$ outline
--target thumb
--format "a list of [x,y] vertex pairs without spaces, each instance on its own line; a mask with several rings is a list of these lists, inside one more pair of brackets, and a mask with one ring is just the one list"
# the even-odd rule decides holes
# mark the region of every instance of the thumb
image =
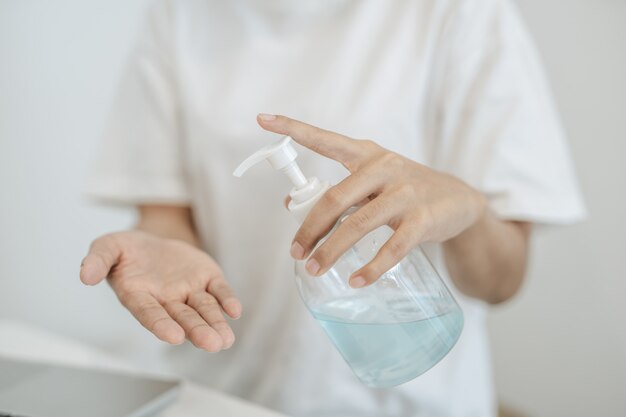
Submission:
[[88,253],[81,263],[80,278],[83,283],[87,285],[96,285],[108,276],[109,272],[118,262],[121,255],[121,250],[113,235],[105,235],[95,240],[91,245]]

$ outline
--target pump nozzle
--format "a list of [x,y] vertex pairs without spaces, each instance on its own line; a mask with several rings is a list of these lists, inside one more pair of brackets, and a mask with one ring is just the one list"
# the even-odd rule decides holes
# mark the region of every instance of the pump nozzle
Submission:
[[286,135],[283,139],[276,143],[265,147],[259,150],[247,158],[237,167],[233,173],[234,177],[241,177],[248,169],[262,161],[267,160],[274,169],[282,172],[290,179],[294,186],[290,193],[291,201],[288,208],[296,217],[301,223],[310,209],[321,196],[331,185],[327,182],[320,182],[317,178],[313,177],[308,179],[303,174],[296,161],[297,155],[296,151],[291,143],[292,138]]
[[249,168],[266,159],[274,169],[281,171],[286,174],[296,188],[302,188],[307,184],[307,180],[300,169],[298,165],[295,161],[298,155],[291,142],[292,138],[286,135],[282,140],[274,144],[265,147],[259,150],[242,162],[235,170],[233,174],[236,177],[241,177]]

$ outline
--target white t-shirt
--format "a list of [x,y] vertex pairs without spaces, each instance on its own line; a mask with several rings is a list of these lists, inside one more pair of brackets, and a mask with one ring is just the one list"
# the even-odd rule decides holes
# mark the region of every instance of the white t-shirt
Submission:
[[[290,0],[161,0],[151,8],[145,28],[133,52],[114,107],[90,193],[102,199],[129,204],[160,203],[191,205],[204,249],[217,260],[244,304],[244,316],[232,324],[238,339],[232,349],[212,355],[188,345],[168,348],[165,360],[180,373],[203,384],[279,410],[293,416],[447,416],[488,417],[496,414],[485,320],[485,305],[452,289],[465,314],[465,329],[453,351],[429,372],[402,386],[382,390],[370,389],[359,382],[300,301],[295,288],[289,246],[297,226],[282,205],[289,184],[272,170],[259,168],[239,181],[230,175],[244,156],[279,137],[259,129],[254,118],[260,112],[283,114],[357,138],[367,138],[430,167],[456,175],[486,194],[492,209],[503,218],[545,223],[566,223],[579,219],[584,213],[566,144],[535,50],[512,4],[506,0],[319,0],[303,2]],[[337,182],[348,173],[336,163],[303,149],[299,160],[305,174]],[[439,245],[424,245],[436,266],[450,286]]]

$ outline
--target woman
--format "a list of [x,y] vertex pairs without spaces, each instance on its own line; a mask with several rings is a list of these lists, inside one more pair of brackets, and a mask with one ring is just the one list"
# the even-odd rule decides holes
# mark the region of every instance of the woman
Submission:
[[[421,0],[417,1],[333,0],[294,2],[286,0],[162,0],[154,5],[125,75],[90,192],[101,199],[137,206],[141,215],[136,229],[96,238],[82,266],[81,279],[92,286],[106,277],[124,306],[154,335],[170,344],[193,343],[169,348],[166,358],[175,370],[191,379],[296,416],[493,416],[495,407],[485,326],[486,306],[512,297],[523,281],[532,223],[567,223],[581,218],[583,211],[564,140],[534,49],[513,7],[508,0]],[[465,329],[457,345],[441,363],[421,377],[394,389],[372,390],[359,383],[300,302],[292,283],[292,258],[305,258],[341,212],[366,197],[368,202],[312,256],[306,265],[312,274],[321,274],[353,243],[374,227],[388,223],[396,232],[374,261],[352,275],[352,287],[368,286],[417,244],[422,244],[460,302],[465,314]],[[242,158],[274,138],[285,133],[315,152],[301,153],[303,171],[336,182],[297,231],[280,204],[286,190],[276,186],[269,170],[235,183],[229,174]]]

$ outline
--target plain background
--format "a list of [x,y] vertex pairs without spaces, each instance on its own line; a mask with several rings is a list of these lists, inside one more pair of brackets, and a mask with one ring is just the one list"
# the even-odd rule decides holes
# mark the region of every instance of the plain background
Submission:
[[[98,139],[121,68],[147,0],[86,1],[82,0],[0,0],[0,318],[20,319],[87,342],[147,364],[161,346],[120,307],[106,284],[93,289],[81,286],[78,280],[79,263],[91,239],[102,233],[124,228],[132,224],[133,212],[94,207],[79,195],[99,144]],[[590,213],[589,221],[566,228],[550,228],[536,233],[529,277],[520,295],[510,303],[493,309],[490,320],[498,391],[503,402],[536,417],[622,416],[626,409],[626,260],[625,246],[626,133],[626,2],[622,0],[520,0],[520,5],[543,56],[569,138]]]

